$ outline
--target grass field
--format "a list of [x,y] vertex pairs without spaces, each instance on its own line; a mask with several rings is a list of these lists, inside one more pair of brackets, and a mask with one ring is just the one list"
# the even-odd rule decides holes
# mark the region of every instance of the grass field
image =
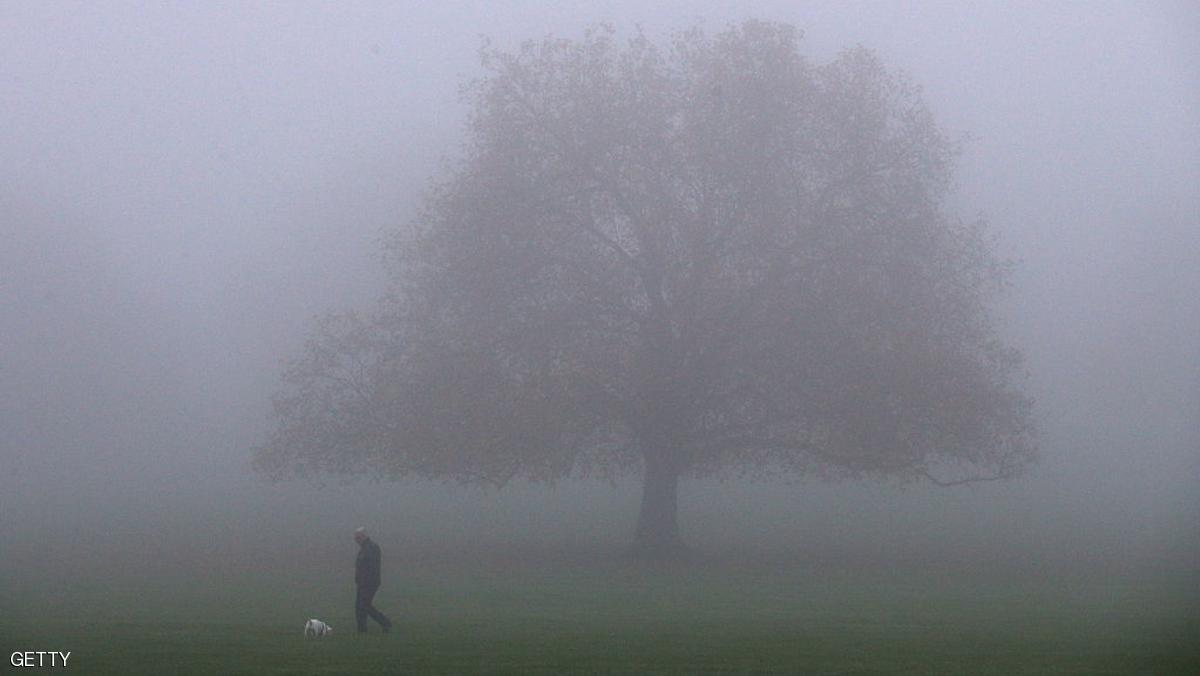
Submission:
[[[646,567],[621,560],[489,559],[481,556],[469,561],[393,561],[376,604],[398,622],[393,634],[354,634],[351,588],[343,582],[323,584],[313,576],[252,571],[218,576],[172,576],[127,569],[95,579],[3,585],[0,635],[6,656],[16,650],[71,650],[69,669],[77,673],[215,674],[550,673],[1088,674],[1200,674],[1200,628],[1196,590],[1186,580],[1113,575],[1038,577],[1008,573],[854,570],[836,566],[736,565],[708,560],[673,568]],[[309,615],[323,618],[337,628],[331,638],[316,640],[301,637],[302,624]]]

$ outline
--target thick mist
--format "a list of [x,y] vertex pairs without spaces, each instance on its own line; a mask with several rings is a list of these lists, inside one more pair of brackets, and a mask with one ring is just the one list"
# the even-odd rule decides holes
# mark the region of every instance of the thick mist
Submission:
[[868,562],[999,559],[1020,565],[1147,565],[1196,572],[1200,545],[1200,136],[1200,10],[1187,3],[1021,5],[940,3],[566,3],[505,2],[417,8],[394,4],[5,4],[0,10],[0,552],[9,571],[50,552],[66,565],[135,556],[151,537],[203,532],[177,555],[214,550],[231,569],[261,564],[261,543],[335,562],[349,556],[349,530],[365,522],[390,540],[449,554],[477,545],[620,551],[635,517],[636,486],[570,483],[490,491],[421,483],[266,484],[249,469],[250,448],[263,440],[283,360],[298,354],[315,314],[371,306],[385,287],[379,238],[412,216],[428,182],[457,151],[465,116],[458,89],[475,75],[481,35],[504,47],[551,33],[574,37],[596,20],[657,36],[700,22],[711,30],[751,16],[790,22],[805,30],[806,55],[824,61],[844,47],[865,44],[921,85],[941,125],[964,138],[954,206],[964,217],[986,217],[1018,268],[1002,307],[1005,334],[1024,352],[1041,435],[1042,460],[1028,476],[1011,482],[947,489],[869,483],[685,483],[680,514],[684,534],[703,532],[712,552],[743,549]]

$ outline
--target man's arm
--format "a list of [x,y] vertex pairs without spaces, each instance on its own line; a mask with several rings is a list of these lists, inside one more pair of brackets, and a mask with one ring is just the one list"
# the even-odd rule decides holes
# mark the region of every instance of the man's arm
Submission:
[[375,585],[380,584],[381,578],[381,549],[377,544],[373,543],[373,545],[369,554],[368,563],[369,572],[367,576]]

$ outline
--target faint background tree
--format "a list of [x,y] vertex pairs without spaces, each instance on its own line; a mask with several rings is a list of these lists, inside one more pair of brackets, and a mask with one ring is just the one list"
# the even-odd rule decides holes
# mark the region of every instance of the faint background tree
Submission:
[[276,402],[276,431],[256,452],[256,467],[271,477],[324,473],[431,478],[502,485],[513,479],[552,480],[573,475],[615,477],[640,472],[644,485],[634,541],[638,554],[667,557],[683,548],[677,518],[677,490],[681,477],[734,473],[755,476],[889,477],[949,484],[1013,477],[1035,458],[1030,400],[1019,389],[1020,355],[999,340],[990,302],[1005,283],[1009,265],[998,259],[984,223],[957,219],[944,208],[958,149],[933,120],[916,86],[864,49],[847,50],[828,64],[811,64],[798,52],[799,31],[788,25],[751,21],[713,35],[691,28],[659,46],[640,33],[624,41],[609,27],[592,28],[580,40],[546,39],[509,52],[483,47],[484,75],[465,90],[471,111],[463,157],[429,190],[422,213],[387,240],[392,289],[371,318],[335,314],[320,321],[303,354],[291,363]]

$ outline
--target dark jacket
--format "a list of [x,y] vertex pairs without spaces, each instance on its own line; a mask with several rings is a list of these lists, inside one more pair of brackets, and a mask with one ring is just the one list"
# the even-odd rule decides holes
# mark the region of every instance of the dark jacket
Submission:
[[367,537],[361,544],[356,560],[355,569],[356,567],[355,578],[356,585],[363,587],[379,587],[381,578],[381,551],[378,545]]

